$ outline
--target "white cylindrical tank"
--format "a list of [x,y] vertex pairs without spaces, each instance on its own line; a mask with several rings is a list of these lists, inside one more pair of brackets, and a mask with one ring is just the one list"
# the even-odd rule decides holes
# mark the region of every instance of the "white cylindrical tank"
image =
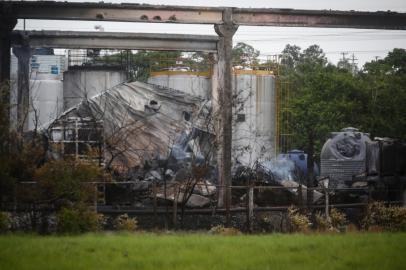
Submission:
[[[61,80],[61,72],[64,72],[65,57],[58,55],[33,55],[30,60],[29,103],[28,114],[26,118],[28,126],[28,130],[32,130],[36,128],[42,128],[58,117],[62,113],[63,107],[63,84]],[[11,55],[10,78],[10,123],[13,128],[17,128],[17,110],[18,76],[18,59],[15,55]]]
[[124,71],[118,70],[100,69],[96,70],[82,69],[77,69],[64,72],[63,81],[63,88],[64,110],[66,110],[79,104],[82,100],[86,98],[90,98],[101,93],[106,90],[111,88],[126,81],[126,75]]
[[[40,74],[32,71],[30,75],[29,90],[30,95],[29,100],[29,106],[27,120],[29,130],[39,129],[44,127],[58,117],[63,112],[63,84],[58,75],[47,73]],[[10,91],[10,123],[13,128],[17,128],[17,101],[18,85],[17,70],[18,72],[17,63],[17,57],[12,56]]]
[[148,79],[148,83],[162,86],[174,89],[179,90],[190,95],[207,99],[211,96],[211,84],[210,75],[205,72],[178,71],[161,71],[159,72],[152,72],[150,77]]
[[261,161],[268,160],[276,156],[276,102],[275,79],[271,72],[255,70],[236,70],[233,79],[234,102],[233,103],[233,139],[232,143],[233,159],[235,163],[239,163],[246,166],[250,166],[254,165],[256,161]]
[[[233,131],[232,148],[233,164],[239,163],[245,166],[253,166],[257,160],[260,161],[268,160],[276,156],[276,100],[275,77],[272,72],[260,70],[235,70],[233,77]],[[211,92],[211,80],[209,76],[199,76],[195,72],[185,71],[164,71],[160,72],[153,72],[148,80],[148,83],[159,85],[176,89],[188,94],[209,99],[213,98],[216,94]]]
[[30,105],[28,121],[28,129],[32,130],[36,128],[45,127],[52,121],[56,119],[62,112],[63,108],[63,85],[62,81],[53,79],[52,80],[51,75],[46,79],[30,80]]

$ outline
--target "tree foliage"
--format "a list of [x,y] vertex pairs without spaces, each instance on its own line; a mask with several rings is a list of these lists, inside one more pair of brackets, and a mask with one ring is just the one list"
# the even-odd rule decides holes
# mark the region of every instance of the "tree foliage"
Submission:
[[329,133],[333,131],[338,131],[345,127],[350,126],[356,127],[375,136],[389,137],[406,139],[406,126],[405,122],[406,109],[404,105],[406,101],[406,51],[402,49],[395,49],[383,59],[366,63],[362,71],[354,74],[350,70],[328,63],[322,50],[318,45],[313,45],[303,51],[297,46],[287,45],[283,51],[281,61],[284,79],[291,81],[293,92],[289,112],[292,117],[290,127],[294,133],[294,147],[304,149],[311,155],[317,157]]
[[9,126],[10,122],[9,114],[10,110],[9,100],[9,92],[10,86],[8,82],[7,82],[0,85],[0,203],[11,200],[15,192],[16,184],[20,181],[30,181],[33,177],[37,168],[44,162],[45,150],[42,136],[35,130],[26,134],[23,136],[14,130]]
[[237,66],[249,67],[250,66],[258,65],[258,57],[260,53],[260,52],[250,45],[242,42],[240,42],[233,48],[232,52],[233,64]]

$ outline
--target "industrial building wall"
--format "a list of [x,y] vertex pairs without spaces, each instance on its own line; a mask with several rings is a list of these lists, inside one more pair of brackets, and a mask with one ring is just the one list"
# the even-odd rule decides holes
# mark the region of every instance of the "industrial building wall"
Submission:
[[126,81],[126,75],[124,71],[112,70],[85,70],[79,69],[77,70],[70,70],[65,72],[63,78],[63,87],[64,109],[65,110],[75,106],[80,103],[83,99],[92,97],[99,94],[104,91],[113,87]]

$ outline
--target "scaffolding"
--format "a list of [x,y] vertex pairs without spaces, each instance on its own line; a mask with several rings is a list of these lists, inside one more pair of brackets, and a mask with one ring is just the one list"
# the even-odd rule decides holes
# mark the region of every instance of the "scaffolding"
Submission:
[[104,157],[103,153],[104,149],[104,140],[103,121],[99,120],[95,120],[88,117],[78,118],[80,117],[69,117],[60,119],[53,123],[49,130],[50,134],[50,138],[49,142],[52,155],[57,158],[72,158],[77,160],[90,161],[99,165],[100,166],[104,166]]
[[290,110],[291,90],[291,83],[288,81],[284,81],[279,75],[276,82],[276,87],[277,99],[276,97],[277,111],[276,131],[277,135],[276,137],[277,143],[277,153],[287,153],[287,151],[291,150],[293,139],[293,134],[291,125],[293,120],[291,114]]

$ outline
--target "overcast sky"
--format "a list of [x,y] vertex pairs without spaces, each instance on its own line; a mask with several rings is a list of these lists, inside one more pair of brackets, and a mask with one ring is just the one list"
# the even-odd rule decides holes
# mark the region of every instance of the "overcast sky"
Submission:
[[[259,49],[263,58],[267,55],[278,54],[288,43],[298,45],[303,48],[313,44],[320,45],[331,62],[336,63],[342,56],[342,52],[349,53],[345,56],[351,58],[354,53],[357,63],[361,65],[377,56],[383,58],[392,48],[406,48],[406,31],[351,29],[278,27],[255,27],[241,26],[234,37],[234,43],[245,42]],[[174,5],[207,6],[223,6],[260,8],[264,7],[269,8],[321,9],[375,11],[390,11],[406,12],[406,0],[295,0],[273,1],[260,0],[240,1],[196,0],[192,1],[184,0],[145,0],[139,1],[109,0],[104,2],[119,3],[123,2]],[[58,21],[26,20],[26,30],[61,30],[94,31],[94,25],[102,25],[105,31],[122,32],[180,33],[185,34],[215,34],[213,26],[209,25],[150,24],[140,23],[96,22],[70,21]],[[101,2],[98,0],[68,0],[68,2]],[[23,29],[23,23],[21,19],[15,29]]]

